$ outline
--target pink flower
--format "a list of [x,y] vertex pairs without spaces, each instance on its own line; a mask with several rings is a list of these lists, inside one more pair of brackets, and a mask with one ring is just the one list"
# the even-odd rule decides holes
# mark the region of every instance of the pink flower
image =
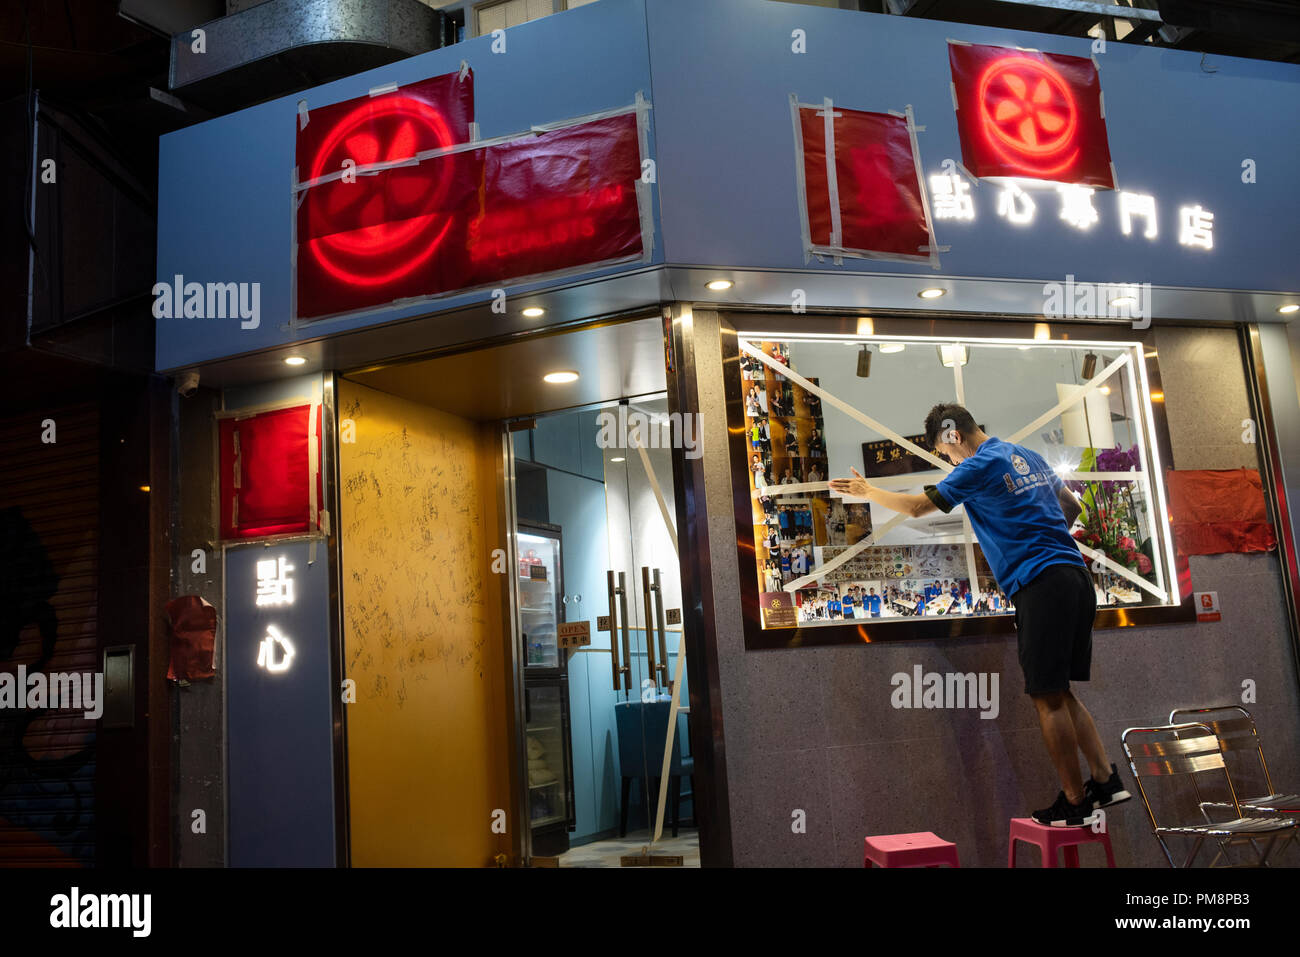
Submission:
[[1136,549],[1136,544],[1132,538],[1126,537],[1121,537],[1118,542],[1119,547],[1123,549]]
[[1139,574],[1148,574],[1152,569],[1152,561],[1144,554],[1139,554],[1137,560],[1137,567]]

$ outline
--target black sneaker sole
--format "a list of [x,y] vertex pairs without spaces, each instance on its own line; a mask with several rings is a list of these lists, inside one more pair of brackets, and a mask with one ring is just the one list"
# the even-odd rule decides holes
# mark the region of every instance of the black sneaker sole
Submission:
[[1045,826],[1066,828],[1069,827],[1086,827],[1091,825],[1096,819],[1095,812],[1085,817],[1079,817],[1065,818],[1048,821],[1044,821],[1037,818],[1032,818],[1035,822]]
[[1132,796],[1127,790],[1121,790],[1109,796],[1105,800],[1099,801],[1094,801],[1094,809],[1101,809],[1113,806],[1131,800]]

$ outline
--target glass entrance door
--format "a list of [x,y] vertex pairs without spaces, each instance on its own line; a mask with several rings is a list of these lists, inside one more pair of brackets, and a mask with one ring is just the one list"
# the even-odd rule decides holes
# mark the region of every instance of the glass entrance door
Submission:
[[685,687],[673,701],[674,682],[679,680],[678,660],[682,650],[681,586],[677,551],[672,466],[673,445],[680,432],[670,427],[665,395],[627,401],[603,410],[607,517],[614,591],[618,606],[626,678],[617,702],[623,780],[628,781],[627,764],[635,767],[636,776],[629,785],[644,811],[631,817],[641,828],[628,827],[627,840],[636,842],[638,854],[681,856],[684,863],[699,858],[678,848],[683,818],[692,819],[691,763],[686,732]]
[[[698,865],[684,668],[678,672],[682,652],[681,597],[672,473],[673,440],[678,431],[669,428],[665,396],[661,394],[539,417],[512,437],[510,474],[514,476],[518,662],[522,673],[524,740],[533,859],[555,857],[561,866],[621,866],[651,863],[650,857],[679,857],[683,865]],[[672,692],[680,675],[681,686],[675,705]]]

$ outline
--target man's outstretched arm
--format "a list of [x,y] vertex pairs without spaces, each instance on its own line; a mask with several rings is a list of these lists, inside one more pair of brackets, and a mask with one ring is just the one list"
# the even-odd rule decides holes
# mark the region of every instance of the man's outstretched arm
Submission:
[[937,510],[936,504],[924,493],[912,494],[901,493],[878,488],[869,484],[855,469],[851,468],[854,478],[850,479],[835,479],[830,482],[830,489],[858,498],[863,498],[896,512],[913,517],[919,517]]

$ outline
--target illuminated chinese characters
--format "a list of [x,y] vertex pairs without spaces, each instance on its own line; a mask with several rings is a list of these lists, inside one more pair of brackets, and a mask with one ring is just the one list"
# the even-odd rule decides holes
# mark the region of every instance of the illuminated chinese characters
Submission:
[[[1050,188],[1057,194],[1057,214],[1061,222],[1080,232],[1086,232],[1103,220],[1095,204],[1096,189],[1072,184],[1050,184],[1042,181],[1005,179],[988,181],[996,195],[996,215],[1017,226],[1029,226],[1034,222],[1040,206],[1047,202],[1043,195]],[[934,219],[939,221],[975,222],[976,210],[969,179],[946,169],[929,177],[930,196]],[[1122,234],[1156,240],[1160,234],[1157,202],[1153,195],[1116,190],[1116,221]],[[1199,204],[1180,206],[1177,215],[1177,237],[1180,245],[1208,250],[1213,249],[1214,214]]]
[[[289,574],[294,568],[283,554],[274,558],[257,561],[255,566],[256,578],[255,602],[260,607],[291,605],[294,599],[293,579]],[[259,643],[257,665],[271,673],[282,673],[288,670],[296,652],[292,643],[274,624],[268,624],[265,635]]]

